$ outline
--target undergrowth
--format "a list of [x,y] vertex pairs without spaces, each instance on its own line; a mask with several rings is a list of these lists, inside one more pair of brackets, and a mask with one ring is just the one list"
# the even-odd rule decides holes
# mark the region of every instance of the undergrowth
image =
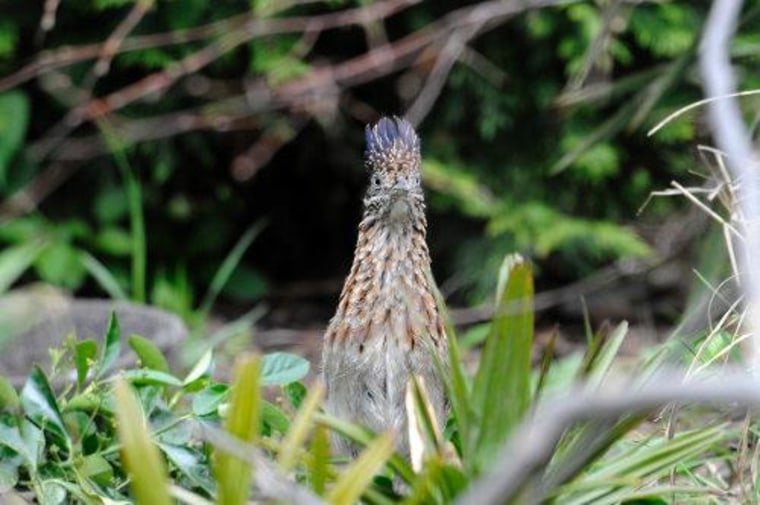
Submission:
[[[504,443],[524,422],[536,422],[547,404],[581,384],[585,392],[609,388],[616,376],[616,356],[627,334],[627,323],[589,334],[586,353],[531,368],[533,329],[531,266],[519,256],[508,256],[500,272],[495,313],[483,345],[480,362],[473,375],[464,370],[454,329],[448,327],[451,341],[449,395],[452,409],[445,433],[438,433],[430,416],[424,384],[412,381],[408,390],[412,440],[411,463],[394,453],[391,434],[376,435],[321,412],[323,389],[319,383],[303,384],[310,365],[304,359],[285,353],[239,357],[231,384],[216,379],[214,350],[209,348],[186,374],[178,374],[152,342],[135,334],[124,338],[113,315],[102,344],[72,336],[54,352],[47,372],[36,365],[19,392],[6,380],[0,381],[0,495],[7,503],[140,503],[239,504],[252,499],[298,503],[451,503],[494,467]],[[546,464],[528,474],[508,503],[724,503],[744,496],[738,482],[754,481],[754,456],[731,448],[748,446],[755,428],[716,411],[684,408],[578,422],[564,430]],[[735,342],[726,328],[707,334],[682,356],[698,365],[736,359]],[[636,363],[620,394],[649,380],[665,355],[673,356],[671,342]],[[366,448],[356,460],[350,462],[330,454],[330,435],[350,438]],[[116,360],[128,346],[138,358],[135,367],[115,370]]]

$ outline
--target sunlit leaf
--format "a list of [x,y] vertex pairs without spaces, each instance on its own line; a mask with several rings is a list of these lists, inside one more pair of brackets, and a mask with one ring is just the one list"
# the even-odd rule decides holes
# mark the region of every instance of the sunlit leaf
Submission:
[[122,460],[126,469],[130,476],[130,486],[136,502],[141,505],[171,505],[172,501],[169,497],[167,471],[158,449],[152,442],[140,404],[128,383],[122,378],[117,378],[114,389],[117,407],[117,430],[121,447]]

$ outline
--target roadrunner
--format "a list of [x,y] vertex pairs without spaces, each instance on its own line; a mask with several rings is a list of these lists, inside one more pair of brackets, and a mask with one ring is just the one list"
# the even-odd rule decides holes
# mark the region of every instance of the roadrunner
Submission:
[[[412,375],[422,376],[439,424],[445,422],[444,384],[438,365],[446,362],[447,339],[434,295],[429,253],[426,241],[426,225],[424,196],[420,183],[420,141],[410,123],[400,118],[382,118],[375,126],[366,128],[365,166],[370,171],[370,183],[365,195],[363,216],[358,228],[358,237],[351,269],[343,287],[338,307],[324,336],[323,357],[323,372],[327,390],[327,411],[338,417],[364,425],[377,432],[392,431],[396,439],[396,446],[403,453],[408,454],[408,432],[405,398],[407,383]],[[354,454],[356,450],[344,440],[335,440],[342,453]]]

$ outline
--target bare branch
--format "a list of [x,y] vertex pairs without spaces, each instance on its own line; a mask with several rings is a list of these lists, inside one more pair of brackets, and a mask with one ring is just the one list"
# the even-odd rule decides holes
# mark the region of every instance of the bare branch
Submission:
[[[734,181],[738,184],[735,212],[743,222],[738,222],[745,240],[735,242],[740,268],[740,284],[745,293],[749,331],[753,336],[750,340],[751,353],[750,365],[755,373],[760,373],[760,301],[760,268],[757,261],[752,256],[760,247],[760,166],[758,158],[751,145],[749,133],[743,119],[737,100],[733,97],[710,101],[707,106],[710,125],[718,148],[726,154],[726,161]],[[736,82],[730,60],[730,43],[736,28],[743,0],[715,0],[709,14],[700,49],[699,66],[707,98],[732,96],[736,91]]]
[[743,373],[729,373],[705,382],[681,383],[682,372],[658,376],[637,390],[626,388],[590,392],[582,388],[557,398],[544,401],[538,411],[520,427],[503,449],[488,474],[470,488],[468,492],[457,501],[457,505],[475,505],[495,503],[507,503],[516,497],[525,481],[542,470],[553,455],[555,446],[566,429],[582,421],[611,422],[625,415],[638,415],[653,412],[671,403],[684,403],[704,405],[727,404],[745,408],[760,407],[760,384],[752,377]]
[[[249,13],[233,16],[227,19],[190,29],[135,37],[126,39],[116,52],[119,53],[198,41],[211,37],[241,33],[247,33],[247,40],[278,34],[325,30],[361,23],[368,20],[388,17],[422,0],[387,0],[368,6],[319,15],[268,19],[260,19]],[[103,43],[62,48],[41,54],[39,58],[12,75],[0,80],[0,91],[11,88],[49,71],[99,57],[103,49]]]

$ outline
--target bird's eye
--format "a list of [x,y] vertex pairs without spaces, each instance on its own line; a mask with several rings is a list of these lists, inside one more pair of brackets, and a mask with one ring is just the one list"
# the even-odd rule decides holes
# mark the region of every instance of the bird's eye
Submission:
[[376,187],[380,186],[381,182],[380,176],[378,174],[374,174],[371,179],[371,183],[373,187]]

